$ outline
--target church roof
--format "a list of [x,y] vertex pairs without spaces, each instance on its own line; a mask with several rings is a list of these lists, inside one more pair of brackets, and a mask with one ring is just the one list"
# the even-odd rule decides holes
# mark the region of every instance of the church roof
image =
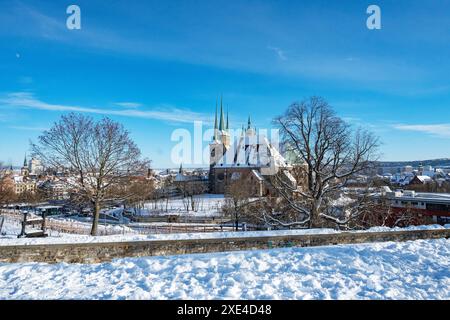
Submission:
[[215,166],[215,168],[233,167],[237,168],[240,167],[257,168],[274,166],[279,167],[287,167],[288,163],[275,147],[273,147],[264,135],[248,134],[242,136],[233,144],[229,148]]

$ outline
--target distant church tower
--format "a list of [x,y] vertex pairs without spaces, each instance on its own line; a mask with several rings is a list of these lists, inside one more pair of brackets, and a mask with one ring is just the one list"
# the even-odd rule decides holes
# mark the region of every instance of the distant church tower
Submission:
[[21,169],[21,175],[24,176],[28,176],[29,174],[29,169],[28,167],[26,153],[25,156],[23,166]]
[[223,99],[221,95],[220,106],[220,117],[218,122],[218,102],[216,101],[215,121],[214,126],[214,135],[212,141],[209,146],[210,152],[210,165],[209,176],[210,190],[214,190],[215,178],[215,173],[214,166],[219,162],[226,152],[230,147],[229,120],[227,111],[226,122],[225,121],[223,107]]
[[210,146],[210,167],[213,167],[222,157],[226,151],[230,146],[230,135],[228,131],[229,130],[229,126],[228,111],[227,113],[226,126],[225,124],[223,108],[223,102],[221,96],[220,107],[220,119],[218,124],[217,105],[217,101],[216,104],[215,120],[214,129],[214,134],[213,139],[209,146]]

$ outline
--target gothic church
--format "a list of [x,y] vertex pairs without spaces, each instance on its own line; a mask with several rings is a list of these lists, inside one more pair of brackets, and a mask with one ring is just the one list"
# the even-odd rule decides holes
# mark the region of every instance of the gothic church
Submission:
[[294,178],[289,172],[291,167],[277,149],[272,146],[267,137],[256,132],[256,128],[252,128],[250,117],[248,118],[247,129],[242,128],[238,134],[230,135],[228,112],[225,120],[223,109],[222,99],[221,97],[220,106],[219,122],[218,119],[218,107],[216,103],[214,134],[212,141],[209,146],[210,152],[209,187],[211,193],[220,194],[225,193],[228,185],[234,181],[241,180],[246,180],[246,185],[251,187],[251,193],[255,196],[265,196],[274,193],[267,179],[272,175],[278,173],[280,169],[291,184],[297,184]]

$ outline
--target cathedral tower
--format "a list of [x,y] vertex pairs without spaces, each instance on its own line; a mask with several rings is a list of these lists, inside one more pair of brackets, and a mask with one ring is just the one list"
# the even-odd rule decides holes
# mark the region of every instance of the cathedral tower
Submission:
[[217,99],[216,102],[216,107],[214,127],[214,135],[213,140],[210,144],[210,167],[214,166],[223,156],[226,151],[230,146],[230,135],[228,131],[229,129],[229,119],[227,111],[226,123],[225,125],[225,120],[223,108],[223,100],[221,95],[220,108],[220,117],[218,122],[218,110]]
[[24,176],[28,176],[29,174],[29,169],[28,167],[26,153],[25,156],[23,166],[21,169],[21,175]]

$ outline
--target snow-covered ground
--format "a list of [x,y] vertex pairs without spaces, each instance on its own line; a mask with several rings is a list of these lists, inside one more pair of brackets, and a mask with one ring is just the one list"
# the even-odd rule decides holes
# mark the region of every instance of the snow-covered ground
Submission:
[[438,239],[434,240],[421,240],[397,243],[393,242],[322,247],[294,248],[176,256],[117,259],[109,263],[95,264],[50,264],[40,263],[0,264],[0,299],[279,299],[450,299],[450,240]]
[[[194,211],[191,210],[190,203],[190,199],[178,197],[169,199],[168,203],[163,199],[146,203],[145,208],[140,210],[137,214],[144,215],[170,215],[193,216],[211,216],[219,217],[223,215],[222,211],[222,207],[225,201],[224,194],[202,194],[194,196]],[[189,211],[185,208],[189,207]]]

